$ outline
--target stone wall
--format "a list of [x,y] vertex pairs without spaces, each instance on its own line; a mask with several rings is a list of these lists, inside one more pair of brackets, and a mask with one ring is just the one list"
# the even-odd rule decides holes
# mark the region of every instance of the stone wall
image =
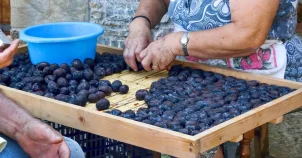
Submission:
[[[134,15],[139,2],[138,0],[91,0],[89,4],[90,8],[90,17],[89,22],[101,24],[105,28],[105,32],[102,38],[98,41],[103,44],[119,47],[123,47],[123,40],[127,37],[128,33],[128,27],[131,19]],[[154,30],[153,29],[153,34],[155,39],[164,35],[172,31],[172,26],[167,15],[162,19],[162,20],[160,25]]]
[[[26,27],[34,25],[52,22],[73,21],[87,21],[94,23],[101,24],[105,29],[104,35],[99,39],[99,43],[117,47],[123,47],[123,42],[128,34],[128,26],[134,14],[139,3],[139,0],[11,0],[11,33],[13,37],[17,37],[20,30]],[[164,35],[172,31],[172,26],[167,15],[162,19],[162,23],[157,28],[152,31],[155,39]]]
[[88,0],[11,0],[11,33],[14,38],[18,36],[18,32],[22,29],[29,26],[46,23],[52,22],[73,21],[88,21]]
[[[99,39],[99,43],[119,47],[123,47],[123,40],[127,37],[128,33],[127,29],[131,19],[134,14],[140,0],[11,0],[11,9],[12,13],[11,24],[12,27],[11,32],[14,37],[17,37],[19,30],[25,27],[38,24],[44,23],[66,21],[88,21],[92,23],[97,23],[103,25],[105,29],[104,35]],[[270,148],[271,154],[279,158],[300,158],[302,151],[302,124],[301,119],[302,115],[301,111],[287,115],[285,121],[279,125],[270,126]],[[161,24],[153,32],[153,34],[155,39],[164,35],[171,31],[172,31],[172,26],[167,15],[162,20]]]

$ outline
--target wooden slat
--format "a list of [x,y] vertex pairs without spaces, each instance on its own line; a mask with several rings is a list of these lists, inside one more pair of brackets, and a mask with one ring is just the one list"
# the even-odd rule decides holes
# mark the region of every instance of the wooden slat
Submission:
[[279,123],[283,122],[283,116],[281,116],[275,119],[270,121],[270,123],[275,124],[281,124]]
[[296,32],[301,35],[302,33],[302,23],[298,23],[296,28]]
[[264,124],[255,130],[254,146],[255,158],[268,158],[269,154],[269,146],[268,129],[268,124]]
[[1,0],[0,3],[0,24],[3,24],[3,10],[2,12],[3,4]]
[[297,11],[297,17],[298,15],[297,21],[298,21],[296,29],[296,31],[299,35],[300,34],[302,33],[302,22],[301,24],[302,20],[302,4],[299,3]]
[[235,143],[239,142],[243,139],[243,135],[239,135],[241,136],[233,137],[230,141],[230,142],[234,142]]
[[103,53],[101,52],[107,52],[115,54],[122,54],[122,49],[114,47],[104,45],[100,44],[97,44],[97,52]]
[[240,158],[250,158],[251,156],[251,152],[252,154],[251,150],[250,145],[254,137],[254,130],[255,129],[251,130],[243,134],[243,139],[240,143]]
[[17,53],[24,53],[28,50],[27,45],[20,45],[18,48]]
[[299,3],[297,11],[297,14],[298,18],[297,19],[298,23],[301,23],[302,21],[302,4]]
[[11,16],[10,11],[10,0],[1,0],[2,4],[2,8],[0,8],[0,12],[1,11],[3,16],[2,20],[2,24],[10,24],[10,14]]

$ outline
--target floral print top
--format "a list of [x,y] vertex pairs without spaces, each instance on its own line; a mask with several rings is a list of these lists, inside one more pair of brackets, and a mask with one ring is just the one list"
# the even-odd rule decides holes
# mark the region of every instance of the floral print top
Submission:
[[[177,25],[188,31],[195,31],[213,29],[231,23],[231,14],[229,0],[171,0],[170,3],[168,12],[171,20]],[[280,54],[274,43],[265,47],[261,47],[254,53],[249,56],[227,59],[199,59],[192,57],[179,57],[182,59],[214,65],[228,67],[239,70],[267,70],[276,69],[279,64],[275,55]],[[275,40],[279,44],[281,43],[286,48],[285,52],[293,51],[297,42],[301,43],[299,37],[298,39],[295,32],[297,21],[297,8],[298,0],[280,0],[279,8],[268,36],[267,35],[267,40]],[[287,55],[290,61],[292,59]],[[287,43],[291,43],[289,47]],[[295,52],[291,54],[297,53]]]

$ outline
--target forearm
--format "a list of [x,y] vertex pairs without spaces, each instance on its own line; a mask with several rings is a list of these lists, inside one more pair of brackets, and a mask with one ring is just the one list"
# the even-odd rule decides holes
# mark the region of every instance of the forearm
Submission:
[[19,106],[14,102],[9,99],[1,93],[0,94],[0,132],[14,139],[15,139],[15,134],[17,133],[23,128],[26,123],[27,122],[35,118],[29,115],[29,113]]
[[[189,32],[189,40],[187,48],[189,55],[194,57],[201,58],[211,59],[228,58],[234,57],[247,56],[251,54],[261,46],[265,41],[268,32],[264,32],[259,34],[250,33],[246,33],[244,30],[242,31],[232,23],[221,27],[213,29],[195,32]],[[173,46],[176,47],[176,55],[184,55],[180,43],[180,39],[183,34],[182,32],[178,33],[174,33],[174,37],[170,35],[170,41],[173,41]]]
[[168,5],[169,5],[167,0],[141,0],[138,8],[135,15],[138,16],[138,15],[142,15],[148,17],[151,22],[153,28],[160,23],[161,18],[162,18],[167,11],[168,7],[167,9]]
[[[200,58],[227,58],[234,57],[247,56],[251,54],[262,45],[265,41],[273,23],[276,14],[278,9],[279,4],[279,0],[266,1],[256,0],[251,1],[249,0],[230,0],[231,17],[232,23],[213,29],[190,33],[189,38],[188,49],[189,55]],[[255,12],[253,8],[258,8],[259,12]]]
[[227,58],[243,56],[248,56],[261,46],[265,42],[265,38],[269,32],[265,32],[261,34],[255,34],[251,32],[247,32],[242,28],[237,27],[236,24],[231,23],[222,27],[210,30],[195,32],[190,35],[190,40],[188,44],[188,51],[190,54],[192,56],[200,58],[209,58],[207,59],[216,58]]

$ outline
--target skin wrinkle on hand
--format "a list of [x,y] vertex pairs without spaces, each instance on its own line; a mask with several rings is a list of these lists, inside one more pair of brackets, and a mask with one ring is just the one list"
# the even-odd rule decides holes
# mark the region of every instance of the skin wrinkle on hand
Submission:
[[[126,40],[125,45],[126,49],[124,51],[124,57],[126,62],[130,67],[136,71],[138,70],[137,68],[136,61],[139,56],[139,55],[148,45],[152,40],[151,32],[147,20],[146,20],[142,18],[137,18],[129,24],[129,31],[130,33]],[[167,11],[167,9],[164,5],[169,3],[169,0],[168,1],[160,0],[151,0],[153,1],[146,0],[142,0],[139,6],[135,15],[137,16],[142,15],[147,17],[151,20],[152,28],[156,26],[161,20],[161,19]],[[143,40],[140,39],[143,38]],[[132,48],[135,47],[135,49]],[[131,30],[133,29],[134,31]]]
[[[24,126],[31,118],[31,116],[24,110],[20,108],[19,107],[20,111],[16,106],[16,104],[8,99],[2,94],[0,92],[0,97],[2,109],[0,113],[2,113],[0,116],[1,117],[4,119],[0,118],[1,122],[0,123],[1,129],[0,127],[0,132],[5,134],[14,139],[17,132],[19,132]],[[2,123],[3,120],[6,123]]]

